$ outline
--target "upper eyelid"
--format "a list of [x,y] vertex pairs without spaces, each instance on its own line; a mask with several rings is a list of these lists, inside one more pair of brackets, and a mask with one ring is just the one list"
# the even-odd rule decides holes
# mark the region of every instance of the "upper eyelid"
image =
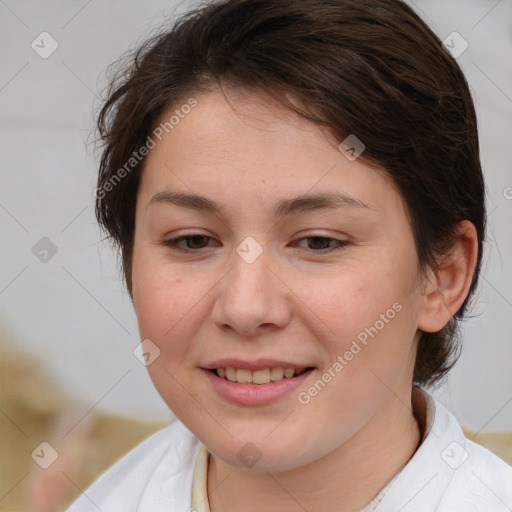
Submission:
[[[201,233],[191,233],[167,239],[164,242],[165,245],[171,245],[177,247],[179,250],[191,252],[197,252],[209,246],[202,247],[197,249],[185,248],[181,248],[178,243],[189,238],[193,238],[197,236],[205,237],[211,240],[215,240],[215,238],[211,236]],[[341,247],[349,243],[349,241],[341,239],[331,236],[319,234],[314,234],[312,235],[301,236],[293,240],[294,242],[299,241],[310,238],[323,238],[334,241],[338,244],[326,249],[334,249],[337,247]],[[313,252],[319,252],[325,249],[324,248]]]

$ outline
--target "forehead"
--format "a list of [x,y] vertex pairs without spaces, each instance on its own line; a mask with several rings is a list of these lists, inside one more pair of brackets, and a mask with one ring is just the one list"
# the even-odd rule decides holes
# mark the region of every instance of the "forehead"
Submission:
[[[168,108],[157,121],[155,128],[167,126],[146,159],[139,192],[147,202],[156,194],[167,189],[211,197],[212,193],[222,202],[245,201],[296,196],[310,192],[329,193],[342,193],[370,206],[382,207],[386,199],[397,202],[396,192],[391,179],[386,173],[369,167],[360,160],[350,161],[338,149],[338,142],[330,131],[311,122],[268,98],[247,90],[233,90],[225,94],[215,91],[194,96],[196,107],[180,111],[180,102]],[[168,122],[174,115],[172,129]]]

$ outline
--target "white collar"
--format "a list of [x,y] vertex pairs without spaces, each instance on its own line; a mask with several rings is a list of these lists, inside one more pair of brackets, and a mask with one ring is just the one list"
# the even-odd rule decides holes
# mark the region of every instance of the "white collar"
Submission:
[[[207,477],[209,458],[209,453],[205,446],[201,444],[195,464],[192,485],[192,509],[196,512],[210,512],[207,490]],[[417,418],[423,434],[420,442],[420,446],[427,437],[432,428],[434,422],[435,410],[435,403],[433,398],[419,387],[415,386],[412,391],[412,406],[414,414]],[[409,463],[407,463],[404,467],[396,473],[393,477],[371,502],[360,511],[362,512],[374,512],[397,478]]]

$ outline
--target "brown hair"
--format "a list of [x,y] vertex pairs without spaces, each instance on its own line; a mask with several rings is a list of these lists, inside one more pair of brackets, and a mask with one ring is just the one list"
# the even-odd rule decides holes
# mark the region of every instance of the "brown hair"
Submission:
[[[165,110],[193,94],[210,90],[223,84],[265,92],[307,119],[327,126],[340,142],[349,134],[355,134],[366,146],[361,161],[390,173],[407,208],[421,268],[436,267],[440,257],[450,249],[456,227],[463,219],[472,222],[478,233],[478,259],[468,297],[447,326],[437,333],[422,333],[414,373],[414,383],[432,385],[440,381],[457,360],[460,350],[457,320],[461,319],[477,284],[485,232],[485,192],[480,162],[476,115],[467,82],[460,68],[436,36],[409,6],[397,0],[223,0],[201,6],[181,17],[172,28],[149,39],[125,61],[112,81],[98,119],[99,139],[104,143],[96,193],[96,213],[98,221],[121,251],[123,270],[128,290],[131,295],[131,269],[135,224],[135,206],[143,160],[138,150],[147,144],[157,118]],[[288,101],[288,95],[298,100],[304,109]]]

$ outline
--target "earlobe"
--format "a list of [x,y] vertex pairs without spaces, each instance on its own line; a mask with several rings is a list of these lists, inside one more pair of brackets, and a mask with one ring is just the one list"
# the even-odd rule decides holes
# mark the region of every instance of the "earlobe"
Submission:
[[425,287],[423,307],[419,319],[418,329],[427,332],[438,332],[446,325],[459,309],[468,295],[477,261],[478,251],[478,240],[476,230],[473,224],[468,221],[462,221],[458,226],[455,240],[448,254],[442,256],[440,263],[437,269],[431,272],[429,282]]

